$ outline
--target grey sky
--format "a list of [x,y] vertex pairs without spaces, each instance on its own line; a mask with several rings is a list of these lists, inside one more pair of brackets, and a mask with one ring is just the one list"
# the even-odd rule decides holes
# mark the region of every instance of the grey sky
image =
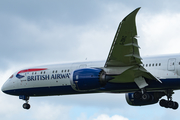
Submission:
[[[2,58],[0,61],[1,65],[7,68],[7,64],[14,62],[19,62],[22,64],[27,64],[31,62],[36,62],[40,61],[45,63],[67,61],[81,61],[86,59],[84,58],[88,58],[88,60],[101,59],[106,59],[109,49],[118,25],[122,18],[134,9],[140,6],[143,8],[138,14],[147,14],[149,15],[161,13],[164,11],[173,11],[177,7],[177,2],[171,3],[172,5],[168,6],[168,1],[150,2],[135,2],[131,5],[126,5],[130,2],[128,1],[121,2],[117,1],[109,1],[107,0],[98,2],[94,0],[90,1],[85,1],[81,0],[75,1],[27,1],[18,0],[16,1],[11,1],[1,2],[0,7],[0,12],[1,18],[0,23],[1,29],[0,27],[1,44],[0,51],[2,51],[0,54]],[[92,55],[90,52],[91,46],[94,50]],[[98,45],[94,44],[95,42],[104,44]],[[141,21],[137,17],[139,24]],[[90,46],[88,49],[85,47]],[[95,50],[97,55],[94,54]],[[173,10],[169,9],[173,7]],[[143,36],[140,33],[139,36]],[[98,58],[97,56],[103,56]]]
[[[7,0],[0,2],[0,57],[0,71],[1,79],[0,86],[14,72],[25,67],[34,66],[41,64],[58,63],[76,61],[83,61],[87,58],[89,60],[104,60],[106,59],[119,23],[125,16],[138,7],[141,7],[136,20],[139,39],[140,51],[142,56],[172,53],[179,53],[180,51],[179,45],[180,41],[179,33],[180,29],[180,16],[179,1],[161,0],[158,1],[154,0],[149,1],[137,0],[110,0],[93,0],[89,1],[79,0],[75,1],[71,0],[38,0],[25,1],[23,0]],[[56,96],[48,97],[30,98],[30,103],[33,107],[28,111],[26,111],[21,107],[24,102],[16,97],[6,95],[1,92],[0,95],[0,117],[7,120],[14,119],[25,119],[30,120],[34,119],[39,120],[55,120],[59,119],[64,120],[68,119],[73,120],[94,120],[103,114],[107,115],[111,117],[115,115],[122,116],[130,120],[137,120],[146,118],[147,120],[160,119],[169,120],[170,118],[176,120],[178,119],[178,114],[180,110],[174,111],[170,109],[161,108],[158,104],[142,107],[133,107],[128,105],[125,100],[124,94],[96,94],[88,95]],[[179,92],[174,95],[174,100],[180,101]]]

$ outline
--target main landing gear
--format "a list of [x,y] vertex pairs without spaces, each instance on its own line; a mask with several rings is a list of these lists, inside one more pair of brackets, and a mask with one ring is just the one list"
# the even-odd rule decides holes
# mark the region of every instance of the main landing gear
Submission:
[[159,104],[161,107],[170,108],[176,110],[179,106],[177,102],[173,101],[172,100],[172,94],[174,94],[173,90],[167,90],[164,92],[159,92],[158,94],[158,91],[156,96],[155,94],[153,95],[147,92],[143,89],[142,88],[140,93],[140,91],[135,92],[134,94],[134,98],[136,99],[140,99],[144,101],[150,101],[153,99],[151,98],[156,99],[157,99],[157,103],[158,101],[161,97],[166,95],[167,96],[167,100],[163,99],[162,98],[159,102]]
[[23,104],[23,108],[28,110],[29,108],[30,110],[30,104],[28,104],[29,100],[29,96],[21,95],[20,94],[19,99],[21,99],[25,100],[26,103]]
[[166,92],[167,100],[163,99],[162,98],[159,102],[159,104],[161,107],[170,108],[171,108],[175,110],[179,107],[178,103],[174,101],[172,101],[172,94],[173,94],[175,93],[171,90],[167,90]]

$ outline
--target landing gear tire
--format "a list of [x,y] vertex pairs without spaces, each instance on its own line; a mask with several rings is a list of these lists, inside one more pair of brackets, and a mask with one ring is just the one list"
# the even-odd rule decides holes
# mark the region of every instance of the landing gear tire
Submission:
[[174,105],[172,109],[176,110],[179,106],[177,102],[174,102]]
[[162,101],[161,99],[159,103],[161,107],[170,108],[174,109],[175,111],[177,109],[179,105],[178,104],[178,103],[173,101],[169,101],[162,99]]
[[161,99],[159,103],[160,106],[163,107],[168,108],[167,103],[169,101],[164,100],[166,99]]
[[29,108],[30,110],[30,104],[26,103],[24,103],[23,106],[23,108],[28,110]]
[[168,101],[167,104],[168,108],[173,108],[174,104],[174,102],[172,101]]

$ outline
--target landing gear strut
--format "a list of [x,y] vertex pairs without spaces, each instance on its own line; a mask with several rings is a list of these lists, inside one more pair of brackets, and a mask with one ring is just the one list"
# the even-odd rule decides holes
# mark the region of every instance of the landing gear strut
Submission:
[[163,99],[162,98],[159,102],[159,104],[161,107],[170,108],[171,108],[175,110],[179,107],[178,103],[174,101],[172,101],[172,94],[174,94],[173,90],[167,90],[166,92],[167,100]]
[[22,99],[25,100],[26,104],[25,102],[22,107],[25,109],[28,109],[26,110],[30,109],[30,104],[28,104],[29,100],[29,96],[22,95],[18,97],[20,98],[18,99]]

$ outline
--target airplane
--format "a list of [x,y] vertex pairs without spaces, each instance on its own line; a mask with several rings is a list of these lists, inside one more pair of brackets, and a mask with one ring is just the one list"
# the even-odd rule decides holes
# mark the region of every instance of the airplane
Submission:
[[[179,107],[178,103],[172,100],[172,95],[174,94],[174,90],[180,90],[180,54],[166,55],[154,56],[141,58],[139,51],[140,48],[138,44],[137,35],[136,25],[135,21],[136,15],[140,8],[137,8],[129,14],[121,21],[119,25],[110,49],[107,59],[103,61],[85,62],[78,62],[62,64],[48,65],[36,67],[27,68],[16,72],[4,83],[1,89],[4,93],[11,95],[19,96],[19,99],[26,100],[22,107],[25,109],[30,109],[29,98],[32,97],[42,96],[63,95],[77,94],[94,93],[125,93],[125,97],[128,104],[134,106],[142,106],[154,104],[159,103],[160,107],[170,108],[175,110]],[[160,99],[166,95],[167,99]]]

